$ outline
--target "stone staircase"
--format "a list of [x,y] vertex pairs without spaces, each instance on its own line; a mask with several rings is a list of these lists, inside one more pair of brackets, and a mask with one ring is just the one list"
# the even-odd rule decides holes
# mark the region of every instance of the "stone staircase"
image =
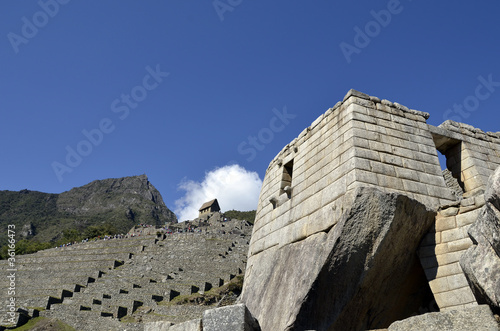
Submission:
[[[127,323],[119,321],[135,321],[131,317],[139,308],[146,309],[156,320],[167,319],[178,322],[184,319],[173,314],[185,316],[200,315],[203,310],[180,314],[178,307],[169,309],[164,304],[180,295],[188,295],[218,287],[229,281],[245,269],[248,245],[252,228],[248,225],[243,234],[191,233],[148,235],[130,238],[94,241],[61,248],[56,248],[16,257],[16,303],[18,318],[42,316],[56,318],[80,330],[128,330],[142,330],[142,323]],[[5,276],[0,281],[0,291],[7,294],[8,280]],[[6,316],[5,304],[0,307],[0,317]],[[0,261],[1,270],[7,270],[6,261]],[[6,324],[4,319],[0,325]],[[186,309],[193,311],[192,307]]]

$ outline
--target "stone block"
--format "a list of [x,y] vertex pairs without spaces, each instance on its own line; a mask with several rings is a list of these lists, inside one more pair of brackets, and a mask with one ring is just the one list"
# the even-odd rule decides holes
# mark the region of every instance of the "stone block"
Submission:
[[354,137],[368,141],[379,141],[380,137],[382,137],[378,133],[357,128],[352,128],[344,133],[343,137],[343,141],[347,141],[353,137]]
[[456,227],[456,220],[454,216],[446,217],[438,217],[440,216],[436,217],[435,230],[438,231],[442,231],[446,230],[453,229]]
[[[346,177],[342,177],[330,184],[321,191],[321,205],[324,206],[337,199],[342,195],[344,194],[347,188],[346,181]],[[356,172],[358,171],[357,169]]]
[[463,252],[459,251],[460,252],[453,252],[440,255],[437,255],[435,258],[436,261],[438,266],[454,263],[459,261],[461,256],[463,255]]
[[429,285],[434,295],[440,293],[449,291],[450,289],[448,282],[447,277],[443,277],[441,278],[437,278],[429,282]]
[[392,146],[391,149],[393,154],[409,159],[414,159],[416,158],[414,153],[412,150],[395,146]]
[[417,171],[409,169],[398,167],[394,167],[396,174],[397,177],[402,179],[406,179],[414,181],[418,181],[419,179]]
[[447,243],[448,247],[448,251],[451,252],[460,251],[464,251],[468,249],[472,244],[472,240],[469,238],[465,238],[463,239],[454,241]]
[[375,141],[369,141],[369,149],[371,150],[388,153],[392,153],[392,150],[390,145],[385,144],[381,142]]
[[182,323],[176,324],[172,326],[168,329],[165,330],[167,331],[201,331],[206,329],[202,327],[202,320],[200,319],[194,319],[196,320],[187,321]]
[[436,150],[435,146],[433,149],[433,147],[422,144],[419,144],[418,147],[419,151],[425,153],[432,155],[436,155]]
[[[353,111],[353,119],[356,120],[373,124],[377,124],[377,121],[371,116],[365,115],[364,113],[356,112],[358,111]],[[359,109],[359,107],[355,108],[358,109]]]
[[377,117],[375,118],[379,119],[379,125],[381,124],[380,121],[381,118],[385,122],[391,121],[391,115],[379,108],[380,105],[380,108],[386,107],[388,107],[377,102],[376,107],[378,109],[372,109],[368,108],[367,111],[368,115],[372,117]]
[[436,278],[440,277],[444,277],[458,274],[462,274],[462,270],[460,266],[459,262],[458,262],[450,264],[441,266],[440,265],[437,269],[435,275]]
[[402,162],[402,166],[405,168],[417,171],[417,172],[421,172],[425,171],[424,164],[424,163],[414,160],[403,160]]
[[407,180],[403,180],[403,185],[405,190],[411,192],[424,195],[428,195],[427,188],[427,186],[418,182]]
[[380,153],[379,156],[381,162],[388,164],[394,165],[400,167],[404,166],[403,165],[401,158],[401,157],[395,155],[383,153]]
[[485,177],[487,176],[483,176],[477,175],[466,180],[462,179],[463,183],[464,181],[465,190],[467,191],[471,191],[478,188],[483,188],[486,186],[486,182]]
[[462,227],[474,223],[477,219],[479,217],[480,209],[476,209],[471,211],[457,215],[456,218],[457,227]]
[[377,175],[371,172],[356,169],[356,170],[353,171],[355,176],[355,181],[358,182],[367,183],[375,185],[378,185],[378,180]]
[[203,315],[203,331],[256,331],[261,329],[258,323],[248,310],[244,304],[239,304],[237,305],[229,306],[208,310],[205,311]]
[[472,198],[465,198],[461,200],[460,205],[465,207],[475,205],[475,202],[474,197],[470,197]]
[[460,207],[460,211],[459,212],[463,214],[476,210],[478,208],[474,205],[472,206],[464,207]]
[[458,240],[466,238],[468,238],[468,236],[467,232],[468,226],[464,226],[466,227],[462,227],[449,230],[442,231],[441,235],[442,237],[441,238],[444,243]]
[[385,128],[381,126],[376,125],[369,123],[365,123],[366,129],[370,131],[377,132],[385,135],[386,134],[387,134],[386,128]]
[[[368,150],[359,148],[357,148],[354,153],[354,156],[366,159],[377,161],[381,161],[381,155],[384,153],[379,153],[375,151]],[[386,155],[388,154],[383,154]]]
[[[439,163],[439,159],[436,157],[432,163],[423,163],[424,168],[424,172],[434,175],[442,177],[442,171]],[[443,181],[444,183],[444,178]]]
[[468,287],[468,284],[465,276],[463,273],[459,273],[461,274],[451,275],[446,277],[450,290],[459,289],[465,287],[469,288]]
[[378,181],[378,185],[382,186],[381,187],[393,189],[403,191],[404,189],[403,183],[401,179],[395,177],[383,175],[381,174],[377,174],[376,176]]
[[370,169],[367,170],[369,170],[376,173],[385,175],[390,176],[396,177],[396,172],[394,166],[385,164],[380,162],[373,161],[369,161]]
[[459,210],[457,207],[450,207],[445,209],[444,209],[438,212],[438,216],[439,215],[446,217],[450,216],[454,216],[458,214]]
[[[405,141],[399,137],[397,136],[385,135],[381,135],[379,141],[385,144],[393,146],[403,147]],[[390,123],[394,126],[394,125],[391,121]],[[386,125],[387,128],[390,126]]]
[[354,163],[354,167],[357,169],[359,169],[367,171],[372,171],[372,167],[369,160],[359,158],[355,158]]
[[453,306],[457,305],[471,303],[476,301],[469,287],[463,287],[463,288],[452,290],[447,292],[437,293],[434,295],[436,302],[440,308],[444,308],[449,306]]
[[450,252],[448,247],[448,243],[444,243],[442,244],[438,244],[434,246],[434,256],[438,255],[442,255]]
[[480,195],[475,197],[474,196],[475,202],[475,206],[477,207],[481,207],[485,204],[485,200],[484,195]]

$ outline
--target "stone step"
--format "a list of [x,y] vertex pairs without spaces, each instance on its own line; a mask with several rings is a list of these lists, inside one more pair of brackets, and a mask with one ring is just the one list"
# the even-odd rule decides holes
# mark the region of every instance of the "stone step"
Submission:
[[121,294],[137,293],[138,294],[148,294],[146,295],[161,297],[170,299],[178,295],[186,295],[198,292],[201,289],[207,288],[200,285],[195,285],[179,283],[172,284],[162,283],[152,283],[139,287],[134,288],[133,284],[117,284],[109,283],[111,284],[95,283],[96,284],[91,284],[79,294],[75,293],[76,297],[85,296],[90,296],[94,298],[100,298],[104,295],[114,297]]
[[[41,274],[40,276],[36,278],[35,275],[30,275],[30,278],[20,277],[16,278],[16,288],[50,288],[54,285],[67,283],[68,284],[79,285],[83,287],[91,283],[95,282],[95,278],[87,276],[80,276],[58,277],[50,277],[50,275],[45,275]],[[6,282],[2,281],[0,284],[0,291],[9,287],[8,281]]]
[[144,327],[142,324],[122,323],[118,319],[111,317],[106,317],[102,316],[102,312],[92,311],[72,311],[66,312],[53,310],[49,310],[40,313],[41,316],[52,318],[56,318],[71,326],[77,330],[81,331],[110,330],[144,331]]
[[101,240],[89,240],[88,242],[80,243],[64,247],[52,248],[54,249],[67,250],[76,249],[74,248],[82,249],[106,246],[108,247],[112,246],[127,245],[132,245],[145,243],[149,243],[158,241],[155,235],[149,235],[147,236],[139,236],[119,239]]
[[176,305],[168,306],[159,304],[153,310],[154,314],[162,316],[168,316],[168,318],[164,318],[174,323],[179,323],[190,320],[202,318],[203,317],[203,313],[207,308],[206,306],[190,305]]
[[131,309],[134,305],[130,305],[130,302],[142,302],[141,305],[145,304],[150,306],[154,303],[159,302],[163,300],[164,296],[154,296],[150,294],[136,294],[138,293],[130,294],[131,293],[124,294],[126,293],[111,295],[101,295],[97,293],[95,294],[90,293],[83,295],[65,298],[62,304],[69,305],[80,305],[89,307],[95,305],[121,305]]
[[120,245],[97,247],[89,247],[83,248],[83,246],[78,247],[78,249],[65,250],[57,248],[58,249],[53,249],[40,251],[34,254],[25,255],[21,255],[17,257],[41,257],[64,256],[93,254],[125,253],[138,253],[144,249],[145,245],[135,244],[131,245],[127,244],[125,245]]
[[19,272],[31,271],[32,272],[40,272],[47,271],[45,272],[64,270],[79,269],[86,268],[89,270],[102,269],[104,270],[109,269],[113,269],[121,265],[123,265],[123,261],[114,260],[113,258],[108,260],[81,261],[61,262],[56,262],[50,263],[50,267],[45,263],[32,263],[24,265],[19,264],[17,267]]
[[127,301],[101,302],[97,303],[87,302],[83,300],[75,300],[77,301],[67,303],[55,304],[51,306],[51,310],[60,313],[76,313],[82,311],[90,311],[98,314],[98,316],[107,317],[121,318],[127,315],[128,312],[132,312],[136,309],[142,305],[142,302],[134,301]]
[[133,254],[129,252],[109,253],[101,253],[91,254],[88,253],[84,254],[71,254],[63,255],[45,256],[41,256],[19,257],[16,262],[17,265],[43,263],[66,262],[72,262],[76,261],[80,262],[85,261],[113,260],[119,260],[124,261],[132,258]]
[[28,309],[35,309],[35,308],[40,310],[45,309],[47,309],[49,302],[54,301],[54,299],[61,301],[61,299],[57,299],[57,298],[50,299],[50,296],[46,295],[41,295],[37,296],[33,295],[29,295],[31,296],[16,296],[16,306],[18,307],[22,307]]
[[40,289],[38,288],[26,288],[22,287],[20,288],[16,288],[16,297],[47,296],[52,296],[58,298],[72,296],[76,288],[79,290],[76,285],[72,284],[61,284],[56,287]]

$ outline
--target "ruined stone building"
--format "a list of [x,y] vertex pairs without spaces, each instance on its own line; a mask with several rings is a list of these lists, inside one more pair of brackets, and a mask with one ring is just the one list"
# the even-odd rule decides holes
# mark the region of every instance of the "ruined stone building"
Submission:
[[220,207],[218,203],[217,199],[213,199],[213,200],[206,202],[199,208],[199,217],[203,217],[202,216],[212,212],[218,212],[220,211]]
[[[435,302],[441,311],[471,307],[478,305],[459,263],[460,256],[473,244],[466,230],[477,219],[481,207],[485,204],[484,192],[488,178],[500,164],[500,133],[484,132],[469,125],[448,121],[437,127],[427,124],[428,113],[410,109],[402,105],[350,90],[343,100],[318,118],[279,152],[269,165],[262,186],[250,248],[242,300],[257,319],[264,330],[356,330],[387,327],[396,320],[431,310],[429,302]],[[445,155],[458,194],[446,184],[438,157],[438,151]]]

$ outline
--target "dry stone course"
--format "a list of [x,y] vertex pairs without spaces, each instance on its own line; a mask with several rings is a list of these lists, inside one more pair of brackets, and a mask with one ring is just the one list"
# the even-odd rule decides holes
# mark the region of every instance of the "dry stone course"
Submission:
[[[187,312],[168,308],[164,304],[180,295],[188,295],[220,286],[245,271],[247,249],[252,226],[244,221],[233,220],[217,226],[208,226],[201,232],[166,233],[165,229],[156,229],[149,234],[119,239],[93,241],[17,257],[17,277],[16,304],[22,310],[17,316],[34,317],[39,315],[58,319],[80,330],[143,330],[145,320],[133,322],[136,311],[144,308],[149,312],[140,319],[171,319],[178,323],[201,316],[204,310],[186,308]],[[6,277],[1,277],[0,286],[4,293],[8,285]],[[7,316],[2,304],[1,317]],[[4,271],[6,261],[0,261]],[[122,318],[129,322],[119,322]],[[6,325],[4,320],[0,325]]]
[[[362,330],[368,327],[388,327],[389,323],[406,316],[396,314],[396,309],[388,308],[379,314],[375,314],[380,305],[370,306],[370,300],[354,295],[359,288],[349,283],[375,267],[369,264],[354,274],[345,273],[346,280],[326,277],[320,285],[316,283],[323,272],[330,276],[354,262],[354,254],[343,251],[337,245],[347,239],[334,234],[343,232],[346,237],[345,218],[352,213],[353,197],[360,188],[375,188],[389,194],[397,194],[412,199],[414,205],[422,204],[435,213],[428,228],[415,230],[409,243],[419,242],[412,253],[419,256],[413,274],[422,276],[428,283],[424,286],[416,281],[412,290],[430,291],[431,299],[412,312],[408,311],[406,317],[435,310],[447,311],[475,308],[478,303],[460,266],[460,258],[473,243],[468,234],[469,228],[478,218],[485,203],[485,191],[488,178],[500,164],[500,133],[486,132],[462,123],[447,121],[437,127],[427,124],[429,114],[411,109],[400,104],[351,90],[344,99],[318,118],[295,139],[285,146],[269,164],[263,183],[248,255],[249,260],[242,299],[264,330],[291,330],[308,328],[319,330]],[[382,236],[366,254],[370,256],[390,240]],[[446,156],[447,171],[443,174],[437,152]],[[367,319],[349,320],[347,312],[354,316],[377,315]],[[380,272],[391,271],[392,259],[386,258],[386,269]],[[373,289],[373,296],[382,295],[384,287]],[[392,243],[394,250],[401,254],[407,250]],[[347,298],[358,298],[355,304],[351,307]],[[334,263],[325,258],[338,257]],[[408,277],[407,282],[415,281],[415,277]],[[358,224],[365,224],[362,215]],[[388,275],[385,281],[392,282],[392,278]],[[336,279],[329,283],[325,279]],[[362,310],[371,307],[367,312]]]
[[500,166],[489,180],[485,195],[486,204],[480,211],[476,222],[470,226],[469,232],[473,245],[461,256],[460,263],[465,272],[466,277],[475,297],[478,302],[488,304],[493,307],[497,313],[500,309],[500,200]]

